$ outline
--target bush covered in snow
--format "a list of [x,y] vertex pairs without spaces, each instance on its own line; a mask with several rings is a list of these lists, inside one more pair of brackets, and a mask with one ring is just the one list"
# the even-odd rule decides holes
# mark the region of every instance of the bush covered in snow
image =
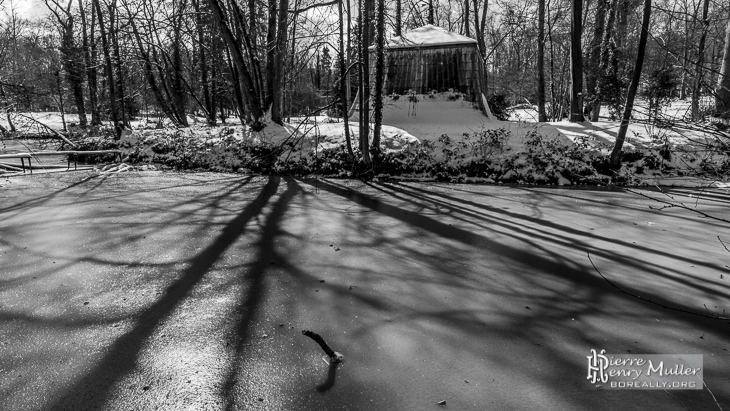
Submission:
[[[397,150],[385,145],[372,166],[353,162],[344,146],[334,140],[325,146],[323,137],[314,139],[320,143],[304,148],[302,136],[275,141],[245,137],[242,127],[165,128],[126,132],[118,142],[108,137],[88,137],[80,140],[82,150],[122,148],[126,162],[133,164],[153,164],[171,169],[290,175],[321,175],[337,177],[372,177],[445,181],[532,184],[638,184],[650,177],[658,175],[681,175],[696,172],[727,174],[730,166],[727,154],[722,158],[702,156],[684,151],[678,151],[658,134],[653,143],[645,147],[624,150],[622,168],[616,171],[608,166],[609,145],[587,136],[574,138],[572,142],[559,135],[544,135],[536,128],[516,134],[507,128],[479,128],[473,132],[454,137],[444,134],[436,140],[404,140]],[[356,135],[352,145],[357,148]],[[521,144],[515,144],[515,139],[521,139]]]

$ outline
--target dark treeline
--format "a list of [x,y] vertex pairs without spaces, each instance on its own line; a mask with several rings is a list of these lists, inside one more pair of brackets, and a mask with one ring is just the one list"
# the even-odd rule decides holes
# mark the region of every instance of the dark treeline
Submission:
[[[140,113],[169,119],[175,126],[186,127],[194,117],[213,125],[234,117],[258,131],[270,122],[282,124],[289,116],[304,114],[326,107],[332,115],[341,115],[358,95],[360,104],[374,94],[374,104],[362,106],[366,117],[371,106],[375,123],[372,147],[365,138],[359,147],[368,162],[370,152],[376,153],[382,106],[376,83],[383,74],[384,38],[430,23],[475,38],[486,69],[488,98],[497,105],[536,104],[542,120],[597,120],[600,107],[607,107],[615,120],[623,114],[641,50],[642,68],[635,92],[655,110],[667,98],[691,100],[690,120],[698,120],[708,115],[730,116],[730,9],[725,2],[713,0],[659,0],[652,3],[642,0],[463,0],[433,0],[417,2],[398,0],[101,0],[44,0],[49,11],[34,19],[24,18],[10,2],[0,2],[0,100],[4,111],[58,111],[78,114],[81,128],[111,121],[119,133]],[[645,46],[640,50],[642,23],[647,21]],[[367,60],[376,58],[372,74]],[[373,44],[377,53],[362,52]],[[376,77],[373,84],[358,79]]]

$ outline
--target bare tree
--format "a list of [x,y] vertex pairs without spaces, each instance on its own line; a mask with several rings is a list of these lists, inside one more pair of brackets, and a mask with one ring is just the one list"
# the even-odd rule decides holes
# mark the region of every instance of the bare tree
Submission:
[[188,126],[187,115],[187,95],[184,82],[185,82],[182,73],[183,69],[182,54],[182,41],[183,17],[187,11],[186,8],[187,4],[185,0],[177,0],[172,2],[173,9],[171,18],[172,30],[171,48],[172,55],[169,64],[172,89],[172,104],[183,127]]
[[717,115],[726,118],[730,118],[730,20],[729,18],[726,29],[724,49],[721,67],[716,90],[716,111]]
[[[256,132],[264,128],[269,114],[272,121],[279,124],[283,124],[282,111],[284,62],[288,47],[287,44],[289,12],[289,0],[269,0],[267,8],[268,12],[265,50],[260,50],[257,42],[248,31],[255,26],[251,16],[247,22],[240,4],[234,1],[224,3],[220,0],[206,0],[209,6],[231,58],[232,64],[235,69],[234,78],[237,78],[236,92],[239,97],[239,111],[245,112],[248,123]],[[259,66],[260,55],[266,55],[266,70],[262,71]],[[249,2],[249,7],[256,7],[256,2]],[[293,11],[299,13],[311,7]],[[249,16],[257,11],[249,9]]]
[[84,101],[83,83],[84,75],[83,59],[74,39],[75,29],[74,16],[71,9],[74,0],[69,0],[67,6],[62,6],[57,0],[45,0],[45,4],[54,16],[58,25],[61,38],[61,43],[59,49],[63,60],[62,65],[66,74],[66,79],[70,86],[74,97],[74,101],[78,111],[79,120],[79,124],[82,128],[87,126],[87,120]]
[[209,63],[208,60],[212,53],[208,54],[206,49],[209,44],[206,40],[206,25],[204,21],[200,0],[193,0],[193,5],[195,13],[195,26],[198,44],[198,55],[200,76],[200,80],[208,125],[214,125],[216,121],[215,97],[211,87]]
[[348,78],[345,57],[344,34],[345,30],[344,25],[343,0],[339,0],[338,4],[339,22],[339,58],[340,80],[340,93],[341,107],[345,131],[346,147],[350,158],[354,158],[349,127],[349,120],[348,111],[349,107],[348,102],[348,89],[346,83],[348,82]]
[[622,147],[625,139],[633,108],[634,99],[639,85],[646,47],[651,15],[651,0],[645,0],[643,14],[641,32],[638,47],[637,55],[632,78],[628,92],[622,119],[616,141],[610,156],[610,166],[615,169],[620,166],[620,162]]
[[606,15],[609,7],[609,0],[597,0],[596,9],[596,15],[593,36],[590,45],[588,64],[589,64],[588,71],[586,74],[586,90],[590,99],[589,103],[590,109],[590,121],[598,121],[601,105],[601,101],[598,95],[598,80],[601,74],[600,68],[601,64],[602,44],[604,36]]
[[374,102],[374,128],[373,141],[371,150],[377,160],[380,149],[380,141],[383,117],[383,97],[385,52],[384,48],[385,30],[385,13],[384,0],[377,0],[376,25],[376,30],[375,49],[376,53],[374,94],[373,98]]
[[370,112],[369,108],[370,102],[370,89],[369,46],[371,42],[370,29],[372,25],[369,11],[373,0],[360,0],[361,7],[359,15],[362,16],[359,26],[360,30],[360,91],[360,125],[359,130],[362,161],[366,164],[370,164],[371,160],[369,146],[369,128]]
[[583,0],[572,0],[571,29],[571,51],[570,56],[571,66],[571,112],[569,118],[570,122],[580,122],[584,121],[582,105],[582,97],[583,81],[581,35],[582,37],[582,20]]
[[702,10],[702,18],[701,22],[702,26],[702,30],[699,42],[697,60],[695,64],[695,77],[692,90],[691,111],[692,119],[696,121],[700,119],[699,101],[701,88],[703,83],[703,69],[705,57],[705,50],[707,33],[709,25],[708,15],[709,7],[709,0],[704,0]]
[[83,0],[79,0],[79,11],[82,27],[82,45],[86,70],[87,83],[89,92],[89,103],[91,114],[91,126],[101,125],[101,118],[99,110],[98,97],[98,90],[97,71],[96,67],[97,61],[96,43],[95,39],[96,11],[94,7],[91,7],[91,23],[89,27],[85,10]]
[[116,80],[114,74],[114,68],[112,64],[110,40],[103,20],[103,14],[100,2],[100,0],[92,0],[99,20],[99,26],[102,42],[102,46],[105,62],[105,69],[107,80],[107,86],[109,90],[110,113],[117,138],[121,138],[121,132],[123,128],[123,123],[120,121],[118,108]]
[[538,120],[541,122],[547,122],[547,117],[545,109],[545,90],[544,55],[545,31],[544,22],[545,24],[545,0],[538,0],[538,51],[537,55],[538,85],[537,102],[538,100]]

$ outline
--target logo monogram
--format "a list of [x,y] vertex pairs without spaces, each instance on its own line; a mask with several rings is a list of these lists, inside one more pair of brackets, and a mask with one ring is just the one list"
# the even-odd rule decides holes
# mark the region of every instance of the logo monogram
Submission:
[[605,354],[606,350],[601,350],[599,355],[595,349],[591,349],[591,355],[587,356],[588,362],[588,372],[587,379],[593,384],[599,381],[604,384],[608,382],[608,373],[605,371],[609,364],[608,358]]

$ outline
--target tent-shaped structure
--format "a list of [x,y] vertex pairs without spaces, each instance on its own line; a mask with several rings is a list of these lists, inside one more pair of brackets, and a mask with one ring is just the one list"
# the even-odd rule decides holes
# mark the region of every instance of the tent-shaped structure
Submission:
[[[411,31],[399,37],[393,37],[386,42],[386,72],[383,91],[386,95],[413,92],[417,94],[426,94],[432,92],[458,91],[464,94],[466,100],[477,103],[482,110],[489,116],[483,91],[484,78],[484,69],[476,40],[433,25],[427,25]],[[369,50],[371,54],[370,63],[371,85],[374,85],[375,65],[375,49],[373,45]]]

